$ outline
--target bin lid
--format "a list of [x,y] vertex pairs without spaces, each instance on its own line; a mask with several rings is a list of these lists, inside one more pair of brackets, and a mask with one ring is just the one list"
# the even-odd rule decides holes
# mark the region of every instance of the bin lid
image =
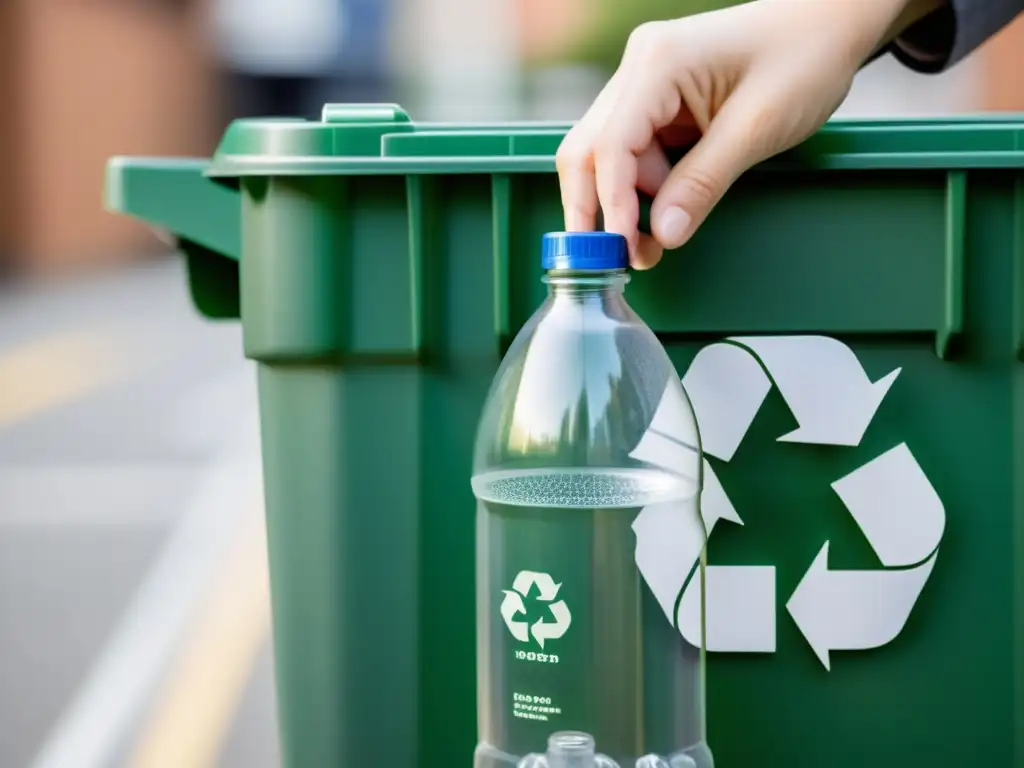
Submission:
[[[554,155],[571,122],[469,123],[415,123],[398,104],[327,104],[319,120],[268,118],[236,120],[229,126],[205,173],[228,184],[242,176],[480,173],[530,173],[555,171]],[[762,168],[855,170],[870,169],[933,168],[946,171],[959,168],[1024,167],[1024,114],[882,120],[834,119],[796,148],[762,164]]]

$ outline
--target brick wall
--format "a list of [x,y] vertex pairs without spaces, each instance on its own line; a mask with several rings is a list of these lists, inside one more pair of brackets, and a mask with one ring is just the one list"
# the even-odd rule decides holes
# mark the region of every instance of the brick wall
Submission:
[[0,25],[19,44],[8,56],[6,86],[0,80],[0,97],[5,105],[2,150],[16,162],[0,178],[0,210],[7,210],[6,225],[0,218],[0,244],[24,266],[45,270],[123,259],[153,246],[152,234],[130,221],[103,212],[101,196],[105,160],[112,154],[196,155],[210,153],[219,127],[213,123],[214,94],[209,57],[203,47],[196,3],[80,2],[76,0],[1,0],[8,17]]
[[981,108],[988,110],[1024,111],[1024,15],[985,45],[979,53],[984,63],[984,78],[980,85],[980,95]]

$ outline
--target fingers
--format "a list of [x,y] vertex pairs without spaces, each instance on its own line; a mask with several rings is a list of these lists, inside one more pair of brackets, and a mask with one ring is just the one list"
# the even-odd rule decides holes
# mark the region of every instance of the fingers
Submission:
[[570,132],[563,141],[556,156],[556,167],[558,172],[564,216],[565,231],[593,231],[596,227],[598,207],[598,200],[592,155],[584,141]]
[[[675,249],[687,243],[734,182],[753,165],[798,143],[820,126],[845,95],[856,68],[834,50],[838,37],[807,36],[807,29],[819,29],[827,11],[812,3],[791,3],[785,15],[774,4],[746,3],[724,10],[640,26],[631,35],[620,67],[591,109],[565,139],[557,160],[567,227],[593,230],[602,211],[606,230],[626,236],[634,268],[646,268],[658,263],[664,249]],[[651,212],[652,238],[638,234],[638,188],[655,196]],[[669,169],[658,139],[672,146],[689,146],[693,137],[697,140],[673,169]]]
[[638,238],[636,254],[632,264],[633,268],[639,270],[647,270],[657,265],[661,260],[664,250],[660,243],[652,236],[644,233],[640,233]]
[[674,81],[670,69],[673,57],[669,48],[668,25],[656,23],[640,26],[631,36],[620,72],[622,84],[615,93],[614,107],[602,128],[595,145],[594,160],[597,192],[607,231],[621,234],[627,239],[632,264],[639,265],[657,257],[647,244],[643,257],[639,251],[639,203],[636,190],[640,179],[640,158],[654,142],[656,132],[674,121],[683,105],[679,90]]
[[669,176],[671,168],[664,149],[658,141],[652,141],[636,159],[637,165],[637,177],[636,188],[650,196],[655,196]]
[[750,106],[737,92],[723,107],[712,121],[704,135],[671,171],[655,197],[651,213],[652,234],[664,248],[673,249],[685,244],[740,175],[766,156],[761,147],[763,143],[755,133],[761,120],[751,119]]
[[632,151],[619,144],[602,142],[594,157],[597,193],[604,216],[604,227],[606,231],[623,235],[627,241],[631,262],[635,260],[638,236],[639,202],[636,190],[638,175],[637,159]]
[[584,117],[564,137],[556,154],[556,167],[559,179],[566,231],[593,231],[597,225],[597,215],[599,207],[594,164],[593,145],[597,133],[604,124],[614,105],[614,97],[619,81],[614,75],[602,90]]
[[[638,174],[636,187],[643,192],[654,198],[670,174],[671,167],[659,141],[654,141],[637,157]],[[635,257],[633,268],[642,270],[652,268],[661,260],[663,249],[656,239],[646,233],[640,233],[638,237]]]
[[[655,263],[660,256],[655,243],[645,240],[642,254],[637,226],[639,206],[636,190],[641,181],[654,194],[658,186],[642,178],[640,158],[652,144],[656,131],[672,123],[679,113],[683,101],[668,72],[670,57],[665,50],[668,42],[665,24],[647,24],[634,31],[621,66],[585,116],[565,137],[556,157],[567,229],[595,229],[598,209],[603,213],[605,230],[623,235],[627,241],[632,262],[639,267]],[[668,170],[662,154],[661,160],[647,158],[644,173],[663,180]]]

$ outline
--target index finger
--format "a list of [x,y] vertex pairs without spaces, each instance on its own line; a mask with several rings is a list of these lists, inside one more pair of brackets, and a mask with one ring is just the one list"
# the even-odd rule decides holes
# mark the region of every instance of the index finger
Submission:
[[583,117],[564,137],[556,154],[556,168],[558,173],[566,231],[591,231],[596,228],[599,205],[595,176],[594,149],[595,138],[605,122],[614,102],[614,93],[618,85],[619,79],[617,71],[601,91]]
[[558,172],[565,226],[565,231],[593,231],[596,227],[598,200],[594,172],[593,155],[582,127],[577,125],[564,138],[556,155],[556,168]]
[[604,215],[605,230],[625,236],[628,243],[631,263],[638,264],[638,241],[639,201],[637,191],[640,175],[640,158],[655,141],[655,125],[643,91],[622,92],[613,116],[604,127],[594,158],[596,184],[599,203]]
[[607,231],[623,235],[629,244],[631,263],[637,263],[639,202],[636,189],[639,179],[639,158],[656,140],[656,131],[672,123],[683,105],[682,96],[667,75],[640,58],[630,69],[630,85],[620,88],[609,117],[602,129],[594,159],[597,192]]

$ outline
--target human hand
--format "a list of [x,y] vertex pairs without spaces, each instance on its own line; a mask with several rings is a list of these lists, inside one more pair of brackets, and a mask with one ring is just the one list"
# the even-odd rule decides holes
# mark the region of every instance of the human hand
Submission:
[[[943,0],[758,0],[746,4],[671,21],[653,22],[638,27],[630,37],[620,65],[583,118],[565,136],[556,157],[567,231],[594,230],[600,205],[606,230],[626,236],[633,267],[646,270],[660,261],[663,249],[683,246],[736,179],[750,167],[803,141],[825,122],[845,98],[855,74],[869,56],[898,33],[942,4]],[[654,197],[651,213],[652,235],[638,233],[639,190]],[[665,148],[692,146],[673,169],[666,157]]]

